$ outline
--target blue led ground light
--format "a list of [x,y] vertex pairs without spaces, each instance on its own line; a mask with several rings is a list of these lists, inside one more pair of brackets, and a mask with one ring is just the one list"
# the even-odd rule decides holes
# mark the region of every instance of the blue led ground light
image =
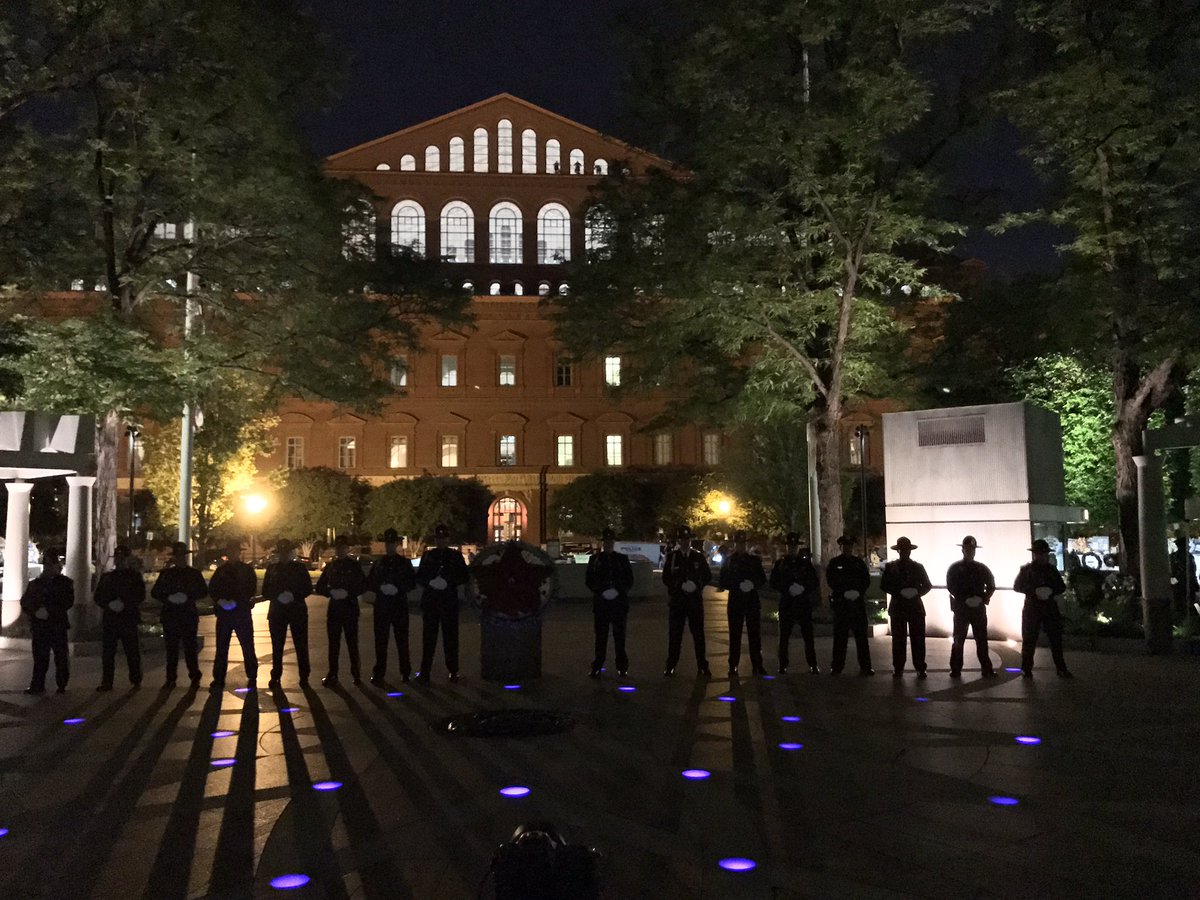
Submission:
[[278,710],[282,713],[292,713],[301,711],[299,707],[285,707]]
[[769,675],[766,675],[762,676],[763,680],[775,680],[777,676]]
[[997,795],[988,797],[989,802],[994,805],[1003,806],[1015,806],[1019,804],[1019,800],[1016,798],[1005,796],[1001,796]]
[[926,697],[917,697],[915,698],[916,702],[928,702],[930,698]]
[[636,688],[633,686],[626,685],[618,687],[618,691],[628,693],[636,691]]
[[723,702],[735,702],[736,698],[732,696],[726,695],[723,695],[716,697],[716,700]]
[[313,790],[323,792],[335,791],[342,787],[342,782],[329,780],[331,781],[323,781],[315,783],[312,786]]
[[404,692],[397,691],[387,692],[386,696],[390,698],[397,698],[405,696]]
[[1023,735],[1019,735],[1014,738],[1015,742],[1024,745],[1036,745],[1041,743],[1041,739],[1035,736]]
[[233,758],[219,758],[211,761],[211,766],[215,768],[222,768],[229,767],[235,764],[236,760]]
[[703,780],[708,778],[712,775],[708,770],[700,769],[687,769],[682,771],[682,775],[685,779],[694,780]]
[[82,724],[87,720],[82,717],[74,717],[63,720],[63,724],[68,725],[75,725]]
[[523,786],[511,786],[500,789],[499,793],[503,796],[511,798],[524,797],[531,793],[530,788]]
[[1018,667],[1005,667],[1004,671],[1010,673],[1020,673],[1022,670]]
[[9,828],[0,828],[0,838],[6,837],[9,833]]
[[237,733],[230,730],[219,730],[211,733],[211,737],[215,739],[229,737],[233,736]]
[[284,890],[302,887],[308,884],[310,880],[309,876],[297,873],[278,876],[270,881],[270,886],[278,890]]
[[793,715],[787,715],[781,717],[781,721],[788,723],[797,723],[801,722],[801,717]]
[[778,745],[780,749],[787,751],[793,751],[803,749],[803,744],[792,742],[783,742]]
[[506,690],[519,690],[522,686],[518,684],[507,684],[502,687]]
[[738,872],[748,871],[754,869],[757,865],[755,861],[745,858],[739,858],[734,857],[720,860],[718,865],[727,871]]
[[246,687],[234,689],[234,693],[239,694],[245,694],[250,692],[252,688]]

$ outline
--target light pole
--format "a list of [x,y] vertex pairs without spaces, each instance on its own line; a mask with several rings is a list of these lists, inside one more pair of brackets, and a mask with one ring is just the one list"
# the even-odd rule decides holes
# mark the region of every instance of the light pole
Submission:
[[[243,497],[243,503],[249,517],[256,518],[265,510],[268,504],[267,498],[258,494],[253,494]],[[250,545],[251,565],[255,566],[256,554],[256,535],[253,523],[249,529],[250,535]]]
[[870,555],[867,543],[867,535],[868,531],[867,520],[866,473],[865,465],[868,430],[866,426],[859,424],[855,430],[855,436],[858,442],[860,485],[860,510],[864,559],[869,559]]
[[129,472],[128,495],[129,509],[128,532],[127,538],[128,544],[132,547],[134,541],[135,529],[134,492],[135,469],[137,461],[138,439],[140,435],[140,426],[131,423],[127,427],[127,433],[129,440]]

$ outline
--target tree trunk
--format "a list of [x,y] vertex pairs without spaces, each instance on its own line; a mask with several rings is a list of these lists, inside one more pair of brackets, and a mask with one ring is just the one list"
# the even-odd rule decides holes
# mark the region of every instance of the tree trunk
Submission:
[[816,420],[813,434],[817,481],[817,494],[821,533],[821,561],[826,562],[840,552],[837,540],[842,534],[844,527],[841,466],[840,416],[827,410]]
[[121,428],[121,419],[117,412],[109,410],[98,420],[95,445],[96,463],[94,546],[97,571],[102,572],[109,568],[117,542],[117,505],[118,483],[117,462]]
[[1140,584],[1140,535],[1138,515],[1137,469],[1133,457],[1142,453],[1143,445],[1141,430],[1119,420],[1112,430],[1112,441],[1115,455],[1116,481],[1116,496],[1119,519],[1121,569],[1133,578],[1136,584]]

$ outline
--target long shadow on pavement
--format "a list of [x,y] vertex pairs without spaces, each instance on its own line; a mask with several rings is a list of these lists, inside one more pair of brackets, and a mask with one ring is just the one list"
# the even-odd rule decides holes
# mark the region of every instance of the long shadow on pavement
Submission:
[[232,768],[228,792],[224,799],[223,814],[209,884],[210,895],[244,896],[252,890],[255,866],[255,848],[254,844],[257,762],[260,713],[256,694],[245,694],[234,756],[237,761]]

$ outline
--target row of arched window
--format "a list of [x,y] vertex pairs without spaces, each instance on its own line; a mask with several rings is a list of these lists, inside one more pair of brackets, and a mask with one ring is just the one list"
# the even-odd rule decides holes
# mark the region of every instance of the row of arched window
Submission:
[[[496,125],[496,171],[500,173],[513,173],[519,157],[521,174],[540,174],[608,175],[608,161],[600,157],[588,161],[580,148],[571,149],[564,158],[561,142],[553,138],[545,141],[539,154],[538,138],[534,129],[526,128],[520,133],[519,150],[514,142],[515,135],[511,121],[502,118]],[[478,127],[473,132],[470,152],[472,172],[487,173],[490,165],[489,146],[490,135],[486,128]],[[446,170],[452,172],[466,172],[468,149],[464,137],[454,136],[449,141],[446,154]],[[442,172],[442,148],[431,144],[425,148],[423,172]],[[399,162],[399,171],[417,171],[417,156],[404,153]],[[381,163],[376,168],[381,171],[389,171],[392,167],[387,163]]]

